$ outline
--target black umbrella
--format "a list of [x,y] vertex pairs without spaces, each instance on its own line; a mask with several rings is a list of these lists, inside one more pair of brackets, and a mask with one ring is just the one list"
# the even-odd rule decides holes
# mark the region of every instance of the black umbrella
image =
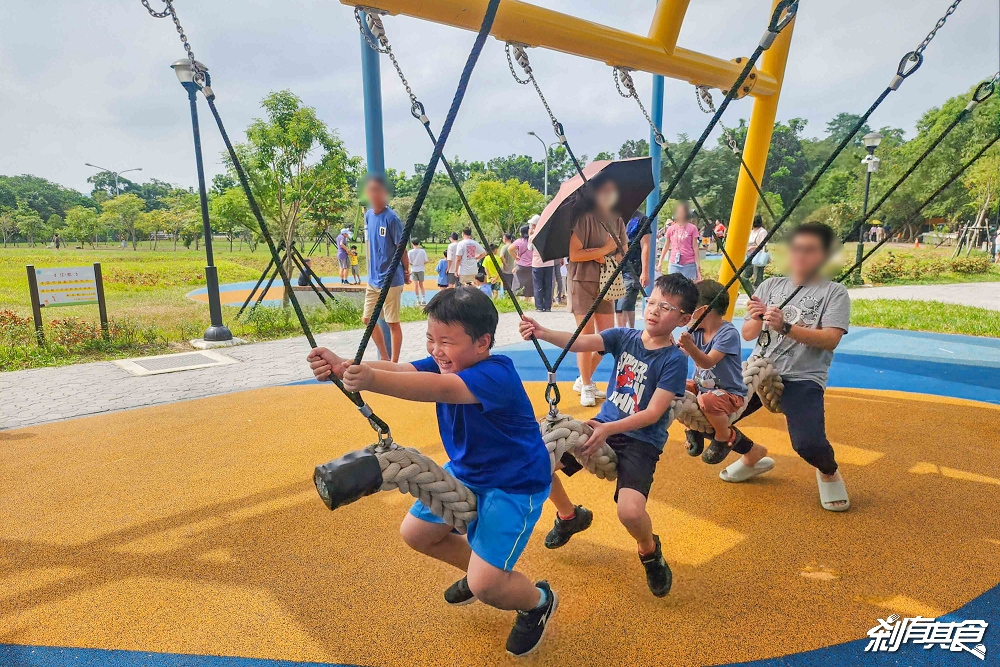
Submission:
[[[585,166],[583,170],[588,182],[610,180],[616,183],[619,191],[619,198],[615,210],[624,219],[628,220],[640,206],[655,186],[653,179],[650,156],[620,160],[605,160],[595,161]],[[584,186],[584,181],[578,174],[562,184],[558,192],[542,213],[531,240],[544,261],[569,256],[569,241],[572,231],[571,207],[570,196]],[[627,239],[617,239],[624,244]]]

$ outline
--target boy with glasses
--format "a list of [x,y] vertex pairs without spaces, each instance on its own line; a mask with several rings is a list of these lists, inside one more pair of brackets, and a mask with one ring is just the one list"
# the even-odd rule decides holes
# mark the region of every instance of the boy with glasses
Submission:
[[[663,557],[659,538],[654,532],[646,505],[656,466],[666,441],[670,406],[676,394],[684,394],[688,360],[674,342],[673,330],[688,323],[697,304],[698,293],[694,283],[678,273],[657,278],[652,295],[646,300],[645,329],[611,328],[596,334],[580,335],[570,351],[606,353],[614,356],[615,366],[607,390],[607,398],[596,417],[588,422],[594,433],[574,452],[585,459],[595,454],[605,442],[616,452],[618,469],[615,496],[618,518],[637,543],[639,559],[646,572],[647,583],[654,596],[663,597],[670,591],[672,574]],[[554,475],[550,497],[558,510],[555,525],[544,541],[547,548],[557,548],[566,544],[572,535],[589,527],[593,518],[593,513],[581,506],[574,505]],[[521,336],[528,341],[532,336],[561,347],[567,344],[572,334],[545,328],[526,317],[520,324]],[[572,455],[566,454],[560,463],[565,474],[572,475],[583,467]]]

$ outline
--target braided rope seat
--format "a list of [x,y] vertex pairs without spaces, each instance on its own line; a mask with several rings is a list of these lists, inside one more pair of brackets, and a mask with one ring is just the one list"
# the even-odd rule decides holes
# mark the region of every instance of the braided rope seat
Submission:
[[[743,365],[743,378],[750,394],[756,393],[766,408],[775,413],[780,413],[780,401],[784,386],[782,379],[776,371],[770,359],[752,355]],[[684,396],[675,398],[672,408],[677,419],[689,429],[708,434],[713,434],[714,430],[705,417],[698,404],[696,395],[687,391]],[[744,402],[744,406],[730,416],[730,423],[734,423],[743,413],[748,402]]]
[[[465,533],[469,524],[475,519],[477,512],[476,496],[461,482],[432,459],[412,448],[403,447],[393,443],[387,450],[371,446],[368,451],[375,456],[381,469],[382,479],[380,490],[385,491],[397,489],[402,493],[412,495],[460,533]],[[591,426],[564,414],[559,414],[554,417],[544,417],[538,424],[549,455],[552,470],[565,452],[574,453],[575,447],[593,433]],[[586,469],[601,479],[614,480],[617,476],[617,458],[615,453],[606,443],[593,457],[576,457]]]
[[465,534],[468,524],[476,518],[477,502],[476,495],[456,478],[430,458],[415,449],[393,444],[388,450],[373,450],[382,470],[382,485],[380,490],[386,491],[398,488],[401,493],[412,495],[459,532]]

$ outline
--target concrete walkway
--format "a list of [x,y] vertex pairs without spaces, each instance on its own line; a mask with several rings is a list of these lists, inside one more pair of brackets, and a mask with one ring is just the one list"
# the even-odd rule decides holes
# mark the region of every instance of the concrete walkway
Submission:
[[[304,336],[252,344],[219,351],[241,363],[170,373],[137,377],[111,362],[98,362],[71,366],[0,373],[0,429],[17,428],[82,416],[290,383],[311,379],[312,375],[305,360],[309,348]],[[425,340],[426,322],[403,323],[403,347],[400,357],[405,361],[426,357]],[[317,342],[345,356],[353,356],[361,340],[362,329],[316,335]],[[496,345],[501,346],[522,342],[518,333],[516,313],[507,313],[500,316]],[[532,315],[549,325],[573,329],[573,317],[565,312]],[[375,359],[375,344],[369,344],[367,358]]]
[[1000,282],[992,283],[970,283],[931,285],[914,285],[854,288],[850,290],[851,299],[894,299],[932,301],[985,308],[993,310],[1000,310]]

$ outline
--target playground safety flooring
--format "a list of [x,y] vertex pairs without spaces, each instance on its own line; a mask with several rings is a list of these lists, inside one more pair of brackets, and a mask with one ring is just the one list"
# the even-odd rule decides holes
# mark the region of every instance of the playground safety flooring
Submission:
[[[554,512],[547,506],[518,568],[551,582],[562,600],[540,651],[519,662],[502,652],[513,616],[478,604],[450,609],[440,596],[458,573],[405,548],[396,529],[412,499],[397,492],[377,494],[331,513],[319,502],[311,483],[313,466],[370,443],[372,432],[339,393],[314,383],[267,388],[0,431],[0,665],[43,667],[69,665],[276,667],[290,660],[343,665],[707,665],[762,661],[760,665],[983,664],[970,656],[906,646],[887,657],[863,653],[865,632],[888,614],[991,621],[985,644],[997,651],[1000,591],[1000,405],[952,397],[977,397],[1000,404],[1000,341],[856,329],[836,355],[827,402],[827,426],[851,494],[852,511],[838,515],[820,509],[813,470],[792,452],[781,416],[759,413],[746,421],[747,435],[768,445],[778,464],[773,472],[746,485],[726,485],[713,467],[685,455],[682,427],[673,425],[651,494],[650,511],[674,574],[674,590],[662,601],[649,595],[631,540],[616,519],[610,484],[581,473],[566,484],[573,498],[596,511],[594,526],[557,551],[541,544]],[[390,420],[397,440],[443,461],[432,406],[371,395],[372,407]],[[540,412],[544,385],[530,350],[519,344],[499,350],[513,357]],[[595,411],[578,407],[566,382],[563,406],[580,418]]]

